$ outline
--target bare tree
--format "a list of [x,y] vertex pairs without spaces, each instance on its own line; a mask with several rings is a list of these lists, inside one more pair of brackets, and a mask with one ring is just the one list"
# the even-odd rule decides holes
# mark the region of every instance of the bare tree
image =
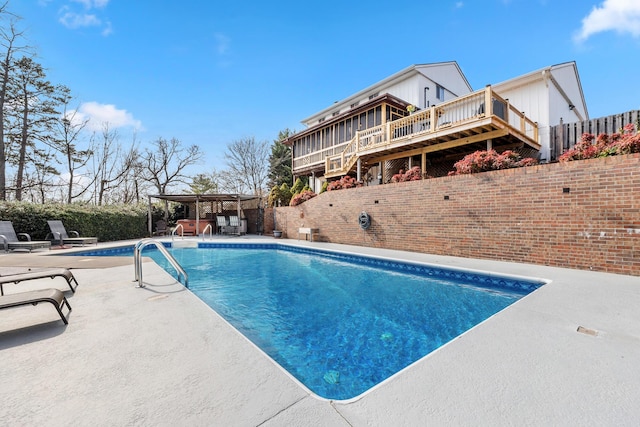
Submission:
[[269,145],[267,141],[257,142],[253,136],[235,141],[228,145],[227,150],[224,154],[225,161],[228,168],[223,177],[225,187],[239,189],[238,193],[249,192],[252,194],[262,196],[268,175],[269,169],[268,161],[269,155]]
[[124,154],[125,161],[120,162],[126,169],[123,166],[123,173],[118,185],[118,201],[122,203],[139,203],[141,200],[141,193],[147,190],[150,185],[144,178],[144,171],[143,164],[141,160],[141,156],[135,134],[134,133],[132,143],[129,149]]
[[33,170],[25,175],[25,180],[26,184],[24,187],[27,192],[27,196],[31,202],[44,204],[47,200],[47,197],[57,185],[53,178],[59,176],[59,171],[51,165],[55,160],[55,156],[51,149],[45,150],[38,150],[40,151],[33,165]]
[[[140,156],[135,134],[131,146],[125,150],[119,140],[119,136],[116,130],[110,128],[108,123],[104,123],[101,135],[101,141],[94,146],[95,151],[93,172],[94,180],[94,198],[97,205],[101,205],[111,202],[126,202],[131,200],[130,194],[132,185],[131,180],[140,175]],[[133,182],[134,189],[138,186]]]
[[65,171],[68,175],[68,181],[66,184],[66,195],[64,199],[68,203],[72,203],[73,200],[83,196],[91,186],[93,181],[83,184],[77,190],[78,179],[76,172],[86,167],[93,154],[92,146],[83,150],[78,148],[85,129],[88,123],[88,119],[82,120],[77,120],[77,110],[69,110],[69,105],[72,100],[69,88],[62,86],[58,88],[59,94],[59,101],[62,106],[62,113],[56,122],[53,130],[49,138],[46,143],[64,156]]
[[[156,189],[159,194],[167,194],[167,190],[172,186],[179,183],[188,184],[189,177],[184,174],[184,168],[196,164],[203,158],[203,154],[198,145],[192,145],[185,148],[179,140],[175,138],[168,140],[161,137],[152,143],[154,149],[146,148],[141,157],[145,178]],[[168,221],[168,204],[165,200],[165,221]]]

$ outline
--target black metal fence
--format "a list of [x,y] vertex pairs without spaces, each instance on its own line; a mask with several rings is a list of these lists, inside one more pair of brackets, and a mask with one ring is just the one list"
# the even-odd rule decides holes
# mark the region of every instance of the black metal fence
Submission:
[[640,110],[634,110],[623,113],[580,122],[568,123],[561,123],[557,126],[551,127],[550,131],[551,151],[551,160],[554,161],[563,153],[574,146],[585,132],[597,135],[604,133],[611,134],[619,131],[626,125],[630,123],[635,124],[637,128],[640,128]]

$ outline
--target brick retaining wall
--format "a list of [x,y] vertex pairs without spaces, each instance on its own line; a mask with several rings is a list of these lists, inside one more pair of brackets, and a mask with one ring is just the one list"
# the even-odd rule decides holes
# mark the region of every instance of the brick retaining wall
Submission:
[[[288,238],[297,238],[297,228],[301,226],[321,229],[317,240],[330,242],[465,257],[512,261],[634,275],[640,275],[640,154],[604,158],[425,180],[326,192],[296,207],[276,208],[276,222]],[[358,217],[362,210],[371,216],[371,228],[365,232],[359,227]],[[273,226],[273,212],[268,208],[265,214],[265,231],[270,232]]]

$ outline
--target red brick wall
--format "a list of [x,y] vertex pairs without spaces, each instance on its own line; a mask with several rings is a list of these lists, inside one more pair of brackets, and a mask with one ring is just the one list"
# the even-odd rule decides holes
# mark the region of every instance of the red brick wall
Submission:
[[[465,257],[493,259],[635,275],[640,275],[640,154],[544,165],[532,167],[328,192],[296,207],[276,208],[277,227],[289,238],[297,238],[297,228],[301,226],[320,228],[319,241]],[[365,232],[359,227],[358,217],[363,210],[371,216],[371,228]],[[269,233],[273,224],[265,222],[265,230]],[[274,215],[269,208],[265,214],[266,219]]]

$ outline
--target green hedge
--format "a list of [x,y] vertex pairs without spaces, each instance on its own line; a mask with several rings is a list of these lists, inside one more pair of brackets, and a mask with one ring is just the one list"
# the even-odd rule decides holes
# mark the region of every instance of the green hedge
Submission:
[[[0,202],[0,220],[8,220],[12,222],[16,233],[29,233],[33,240],[44,240],[50,231],[46,220],[61,220],[68,233],[72,230],[78,231],[81,236],[96,236],[101,242],[142,238],[148,236],[148,228],[147,223],[148,205],[118,205],[102,206],[67,204],[35,204],[24,202]],[[154,221],[160,217],[159,211],[154,207]]]

